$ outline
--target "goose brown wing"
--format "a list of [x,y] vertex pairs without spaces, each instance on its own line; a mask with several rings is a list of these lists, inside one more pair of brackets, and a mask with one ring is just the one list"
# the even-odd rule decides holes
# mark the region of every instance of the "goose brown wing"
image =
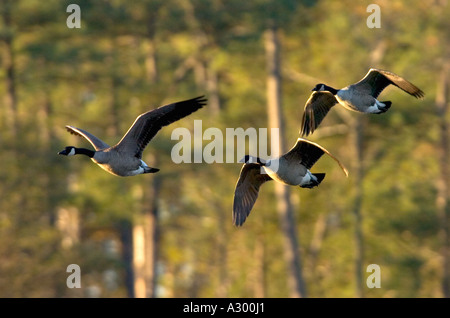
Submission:
[[332,93],[324,91],[317,91],[312,93],[310,97],[306,103],[303,114],[301,128],[301,135],[306,136],[313,133],[320,124],[331,108],[338,102]]
[[233,206],[233,224],[236,226],[242,226],[254,205],[258,196],[260,186],[266,181],[273,180],[266,174],[260,174],[261,165],[254,163],[249,164],[244,164],[241,170],[239,178],[236,185]]
[[382,91],[389,85],[394,85],[401,89],[407,93],[417,98],[421,98],[424,97],[424,92],[410,82],[398,75],[394,73],[379,69],[371,68],[365,76],[365,77],[358,82],[352,85],[356,90],[364,92],[369,94],[376,98],[377,98]]
[[82,129],[67,125],[66,127],[67,131],[74,135],[82,136],[92,144],[96,151],[104,149],[111,147],[110,146],[95,136],[88,132]]
[[302,138],[299,138],[293,148],[286,153],[283,157],[288,161],[297,161],[308,169],[311,169],[313,165],[317,162],[324,153],[328,154],[332,158],[336,161],[343,171],[346,176],[348,176],[348,171],[343,164],[326,149],[318,144]]
[[181,119],[196,111],[206,105],[207,99],[203,96],[191,99],[166,105],[147,112],[140,115],[115,147],[118,150],[132,154],[139,158],[141,158],[143,151],[149,142],[157,133],[161,128]]

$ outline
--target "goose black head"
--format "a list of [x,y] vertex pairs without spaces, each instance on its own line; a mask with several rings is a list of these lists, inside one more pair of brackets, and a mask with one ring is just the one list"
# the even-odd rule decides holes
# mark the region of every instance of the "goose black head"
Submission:
[[60,155],[71,156],[76,154],[76,150],[75,147],[71,146],[67,146],[66,148],[65,146],[65,149],[57,153]]
[[240,162],[245,163],[257,163],[263,166],[264,164],[265,166],[266,162],[258,157],[251,156],[249,155],[245,155],[240,161]]
[[324,84],[320,83],[316,85],[312,90],[313,91],[322,91],[326,90],[326,87],[328,87]]

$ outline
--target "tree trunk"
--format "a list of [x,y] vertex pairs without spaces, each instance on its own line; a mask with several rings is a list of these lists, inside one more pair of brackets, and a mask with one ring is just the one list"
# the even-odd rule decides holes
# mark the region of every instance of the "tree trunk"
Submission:
[[[53,113],[53,107],[51,99],[51,94],[47,86],[43,89],[44,95],[44,99],[41,106],[38,110],[37,117],[38,117],[40,130],[39,135],[41,139],[39,148],[45,153],[50,153],[55,140],[56,140],[52,123]],[[42,199],[42,203],[41,207],[48,213],[49,224],[54,225],[56,211],[53,203],[57,201],[59,193],[55,190],[57,182],[47,173],[41,173],[40,178],[44,190],[45,188],[45,194]],[[51,169],[51,161],[42,166],[46,169]]]
[[161,185],[161,179],[156,174],[152,181],[148,195],[146,199],[144,214],[145,240],[144,248],[145,254],[145,269],[146,291],[146,296],[152,298],[156,297],[157,273],[158,245],[159,247],[159,219],[158,215],[159,210],[157,202]]
[[[275,181],[275,193],[277,201],[277,210],[280,220],[284,241],[284,252],[289,272],[288,280],[289,288],[289,293],[291,297],[306,297],[306,290],[304,281],[302,275],[302,268],[301,259],[293,209],[290,199],[290,194],[289,187]],[[281,97],[281,81],[280,58],[280,47],[278,37],[278,32],[276,26],[270,26],[265,34],[265,49],[267,60],[268,73],[267,88],[268,108],[269,128],[278,128],[280,137],[278,149],[271,149],[272,155],[278,150],[278,155],[283,154],[285,150],[283,130],[284,126],[282,118]]]
[[128,297],[133,298],[135,297],[134,288],[134,281],[133,258],[133,239],[132,226],[130,220],[124,220],[119,223],[118,229],[119,228],[120,239],[122,246],[122,260],[124,264],[125,272],[125,284],[128,296]]
[[147,25],[147,37],[144,41],[145,57],[145,67],[147,79],[152,84],[158,82],[157,56],[156,51],[156,43],[155,39],[156,27],[156,23],[158,8],[149,8],[148,14]]
[[161,178],[155,175],[151,182],[149,189],[143,196],[136,197],[137,200],[143,200],[143,206],[141,215],[135,219],[133,227],[133,256],[134,286],[134,294],[136,298],[152,298],[156,297],[156,293],[157,277],[156,273],[159,238],[159,223],[157,198],[158,198],[161,185]]
[[316,267],[318,256],[326,233],[328,220],[328,215],[322,212],[318,217],[318,218],[315,224],[312,239],[310,244],[309,251],[308,268],[314,272]]
[[[216,241],[216,252],[215,256],[217,264],[218,270],[218,277],[219,285],[215,293],[214,297],[223,298],[228,297],[230,286],[229,272],[227,268],[228,260],[228,252],[227,245],[229,237],[228,238],[227,232],[226,225],[228,221],[228,215],[221,213],[223,214],[219,214],[218,219]],[[222,209],[220,203],[215,200],[212,203],[211,208],[219,212]]]
[[5,75],[6,90],[4,98],[5,107],[8,113],[6,117],[9,130],[12,136],[16,137],[19,130],[18,126],[17,103],[17,99],[15,81],[14,53],[13,52],[13,39],[11,15],[11,10],[12,2],[6,0],[1,11],[4,27],[4,41],[3,60],[2,62],[4,66],[6,77]]
[[146,298],[146,284],[145,269],[146,265],[145,240],[145,228],[141,219],[133,225],[132,233],[133,251],[133,264],[134,290],[134,297],[139,298]]
[[442,70],[441,75],[438,81],[438,89],[436,99],[437,114],[440,119],[440,139],[439,154],[440,174],[437,183],[437,197],[436,199],[437,211],[441,226],[440,233],[442,244],[443,269],[442,290],[443,296],[447,298],[450,297],[450,219],[449,190],[449,178],[448,159],[450,155],[448,135],[449,133],[449,125],[447,117],[449,103],[448,99],[449,89],[449,78],[450,64],[446,64]]
[[254,278],[253,290],[255,298],[266,298],[266,289],[265,284],[266,286],[265,273],[266,269],[265,262],[265,248],[263,238],[259,237],[255,243],[255,247],[253,253],[253,257],[256,263],[253,280]]
[[110,109],[110,119],[112,123],[107,130],[107,134],[113,138],[117,138],[120,134],[120,116],[119,111],[120,107],[118,99],[118,91],[120,86],[119,79],[118,75],[114,71],[113,73],[109,83],[110,87],[110,99],[109,103]]
[[[363,183],[364,179],[364,168],[363,161],[364,155],[363,150],[364,130],[365,124],[367,120],[367,116],[361,115],[352,118],[351,122],[350,137],[352,146],[353,144],[354,154],[353,152],[355,177],[354,188],[355,189],[352,209],[354,220],[354,240],[355,244],[354,271],[356,288],[355,289],[355,295],[360,298],[364,297],[364,281],[363,277],[364,273],[364,239],[362,227],[363,220],[362,211],[362,207],[364,195]],[[383,58],[387,47],[386,41],[383,39],[379,39],[371,52],[369,65],[378,65]]]
[[218,75],[216,71],[212,68],[211,63],[207,63],[206,70],[207,74],[206,79],[206,89],[208,93],[208,103],[209,107],[214,115],[218,114],[221,108],[219,94]]
[[363,162],[363,139],[365,122],[366,118],[359,116],[353,120],[350,136],[354,151],[354,166],[355,176],[354,187],[355,191],[352,212],[353,210],[354,222],[354,237],[355,247],[354,270],[356,286],[356,297],[363,297],[363,263],[364,255],[362,225],[362,205],[364,193],[363,188],[364,171]]

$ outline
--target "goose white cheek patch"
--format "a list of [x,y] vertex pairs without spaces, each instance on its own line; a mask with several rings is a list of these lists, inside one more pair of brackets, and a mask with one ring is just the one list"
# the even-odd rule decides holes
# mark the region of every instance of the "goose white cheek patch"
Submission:
[[68,154],[68,156],[72,156],[75,155],[75,148],[72,148]]

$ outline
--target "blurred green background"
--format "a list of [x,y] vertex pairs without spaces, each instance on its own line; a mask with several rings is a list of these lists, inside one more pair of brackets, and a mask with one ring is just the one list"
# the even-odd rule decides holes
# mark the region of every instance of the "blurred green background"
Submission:
[[[303,108],[315,84],[321,82],[340,88],[360,80],[371,67],[386,69],[405,77],[426,92],[425,100],[417,100],[396,88],[387,88],[379,99],[393,101],[393,107],[383,115],[362,115],[334,107],[314,135],[309,136],[339,158],[350,171],[346,179],[334,161],[324,156],[311,170],[328,173],[322,184],[312,190],[295,188],[289,189],[297,246],[304,297],[450,297],[450,270],[448,186],[448,87],[450,47],[450,5],[447,0],[378,1],[160,0],[122,1],[1,0],[0,7],[0,297],[296,297],[286,243],[277,208],[273,184],[265,184],[249,218],[242,228],[232,226],[231,215],[234,189],[241,167],[241,163],[207,163],[173,164],[170,154],[177,141],[170,138],[173,128],[185,127],[193,131],[194,119],[202,120],[203,128],[267,128],[267,33],[272,32],[278,37],[282,106],[286,147],[291,148],[298,136]],[[124,179],[107,174],[85,157],[65,158],[56,154],[67,145],[90,147],[86,140],[66,133],[65,124],[88,130],[110,144],[117,142],[140,113],[165,104],[206,94],[208,106],[160,131],[148,146],[143,159],[161,172]],[[66,7],[73,2],[81,8],[81,28],[68,29]],[[67,265],[78,264],[81,269],[81,288],[67,288]],[[381,270],[381,288],[367,288],[367,265],[378,264]],[[367,6],[375,2],[381,9],[381,28],[369,28]]]

